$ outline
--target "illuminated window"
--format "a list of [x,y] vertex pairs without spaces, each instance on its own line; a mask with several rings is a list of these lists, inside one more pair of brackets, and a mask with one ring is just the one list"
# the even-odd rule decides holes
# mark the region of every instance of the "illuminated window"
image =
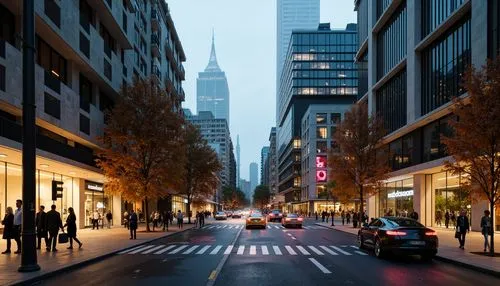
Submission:
[[320,113],[316,114],[316,123],[319,124],[326,124],[327,120],[327,114],[325,113]]
[[300,187],[301,185],[301,177],[298,177],[294,178],[294,187]]
[[301,140],[299,139],[294,139],[293,143],[294,145],[293,147],[297,149],[300,148],[301,148]]
[[327,129],[328,131],[327,127],[317,127],[317,132],[316,134],[317,138],[322,139],[327,139],[327,132],[328,134]]

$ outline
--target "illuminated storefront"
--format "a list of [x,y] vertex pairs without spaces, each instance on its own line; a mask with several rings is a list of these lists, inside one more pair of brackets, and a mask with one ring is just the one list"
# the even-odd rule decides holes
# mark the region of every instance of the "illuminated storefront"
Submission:
[[379,216],[402,216],[407,217],[413,210],[413,199],[414,195],[413,184],[413,179],[407,179],[398,181],[385,183],[379,193]]

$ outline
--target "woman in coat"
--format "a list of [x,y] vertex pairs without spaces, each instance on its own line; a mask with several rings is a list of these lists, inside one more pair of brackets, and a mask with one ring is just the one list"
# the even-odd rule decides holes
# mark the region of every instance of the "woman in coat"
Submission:
[[14,239],[13,227],[14,216],[12,207],[7,207],[5,216],[3,220],[2,221],[2,225],[4,225],[3,235],[3,239],[7,239],[7,249],[1,254],[7,254],[11,253],[11,239]]
[[69,209],[68,207],[69,214],[67,218],[66,223],[63,227],[67,227],[67,233],[69,238],[70,244],[71,245],[67,248],[69,249],[73,249],[73,240],[74,240],[79,244],[79,248],[83,247],[81,242],[80,242],[76,236],[77,229],[76,224],[76,216],[72,207],[70,207]]

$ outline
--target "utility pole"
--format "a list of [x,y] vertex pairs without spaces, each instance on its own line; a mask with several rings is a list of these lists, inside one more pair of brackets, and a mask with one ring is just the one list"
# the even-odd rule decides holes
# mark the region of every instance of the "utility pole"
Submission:
[[22,211],[22,245],[21,264],[18,269],[19,272],[30,272],[40,270],[40,266],[37,263],[35,223],[35,200],[36,180],[35,176],[36,168],[36,131],[35,118],[36,114],[35,97],[35,33],[34,10],[34,0],[23,0],[23,38],[22,42],[23,48],[23,109],[22,113],[23,117],[23,136],[22,159],[23,189],[22,196],[23,200]]

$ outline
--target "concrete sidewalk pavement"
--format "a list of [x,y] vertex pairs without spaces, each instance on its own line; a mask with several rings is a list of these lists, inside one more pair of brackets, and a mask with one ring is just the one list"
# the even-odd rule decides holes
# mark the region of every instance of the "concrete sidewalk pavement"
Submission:
[[[466,267],[472,269],[491,274],[500,277],[500,257],[492,257],[474,254],[470,252],[483,252],[484,241],[480,232],[470,232],[466,237],[465,250],[460,249],[459,246],[458,240],[453,237],[455,233],[453,228],[449,229],[439,228],[432,228],[438,233],[439,243],[438,253],[436,258],[440,260]],[[357,235],[359,229],[353,228],[352,225],[342,225],[340,221],[335,220],[335,226],[331,227],[331,220],[329,223],[323,222],[317,222],[314,224],[355,235]],[[496,233],[495,240],[495,244],[496,248],[500,247],[500,234]]]
[[[162,228],[154,232],[145,233],[146,225],[141,223],[137,231],[137,240],[129,240],[129,231],[122,226],[107,228],[97,230],[87,229],[78,230],[77,237],[83,244],[82,248],[78,250],[78,244],[74,243],[72,250],[68,250],[69,243],[65,244],[61,244],[57,246],[58,252],[47,252],[45,249],[45,244],[42,239],[42,249],[37,251],[37,257],[41,270],[29,273],[21,273],[17,271],[21,261],[21,255],[13,253],[17,247],[15,241],[12,241],[12,254],[0,254],[0,285],[12,285],[35,280],[44,276],[82,264],[106,257],[127,248],[142,244],[180,232],[193,228],[195,224],[184,224],[183,229],[179,229],[175,223],[169,227],[169,232],[163,232]],[[0,240],[0,252],[5,250],[6,246],[6,240]]]

